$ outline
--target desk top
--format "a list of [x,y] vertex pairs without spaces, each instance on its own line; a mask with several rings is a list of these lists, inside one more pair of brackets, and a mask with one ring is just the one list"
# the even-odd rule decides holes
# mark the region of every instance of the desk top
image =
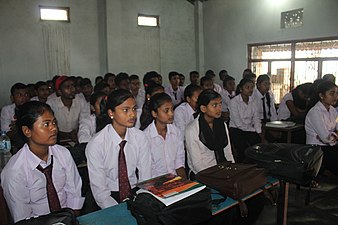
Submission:
[[264,129],[267,130],[282,131],[292,131],[299,130],[304,128],[304,125],[300,124],[296,124],[296,125],[288,127],[276,127],[264,126]]
[[[81,225],[115,225],[113,224],[122,225],[137,225],[136,219],[132,216],[130,211],[127,208],[127,203],[122,203],[117,205],[94,212],[78,217],[78,219]],[[238,201],[228,197],[225,201],[212,208],[212,214],[215,215],[225,210],[238,204]],[[273,185],[278,185],[279,183],[278,179],[270,177],[268,177],[268,181],[269,183],[264,186],[267,188],[271,187]],[[245,197],[243,200],[250,198],[264,191],[260,189],[255,192]],[[217,199],[221,197],[215,190],[211,190],[213,195],[211,195],[212,199]]]
[[115,225],[113,224],[120,225],[137,225],[137,223],[136,219],[132,216],[131,212],[127,209],[127,204],[125,203],[121,203],[121,204],[100,210],[81,216],[77,218],[79,221],[81,225]]

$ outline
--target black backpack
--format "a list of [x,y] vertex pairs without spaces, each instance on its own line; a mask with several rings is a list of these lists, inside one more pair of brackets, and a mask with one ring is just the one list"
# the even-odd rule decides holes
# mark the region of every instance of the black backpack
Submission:
[[14,225],[47,225],[58,224],[73,225],[77,225],[79,224],[76,218],[72,209],[68,208],[64,208],[60,210],[49,214],[22,220],[15,223]]
[[290,182],[302,185],[308,185],[314,177],[316,177],[318,173],[322,163],[323,153],[320,146],[304,145],[298,144],[276,143],[264,143],[255,145],[246,149],[245,154],[251,162],[255,163],[259,166],[265,168],[269,174]]
[[191,225],[201,223],[210,219],[212,214],[211,209],[211,193],[208,188],[204,188],[204,189],[190,196],[172,204],[167,206],[157,199],[150,194],[146,193],[141,193],[137,195],[133,198],[127,202],[128,208],[131,212],[132,215],[136,218],[138,225]]

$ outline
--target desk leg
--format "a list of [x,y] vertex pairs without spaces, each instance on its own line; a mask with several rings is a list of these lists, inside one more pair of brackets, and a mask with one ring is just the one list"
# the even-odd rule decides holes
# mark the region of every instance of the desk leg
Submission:
[[282,180],[280,180],[280,188],[278,201],[277,210],[277,225],[286,225],[287,223],[287,215],[288,201],[289,183]]
[[287,131],[287,143],[291,143],[292,139],[291,141],[291,131]]

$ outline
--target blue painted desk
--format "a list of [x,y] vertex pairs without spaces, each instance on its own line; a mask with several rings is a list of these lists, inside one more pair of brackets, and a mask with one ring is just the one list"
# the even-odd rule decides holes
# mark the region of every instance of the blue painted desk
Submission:
[[[113,224],[120,225],[137,225],[136,219],[132,216],[130,212],[127,208],[127,203],[121,203],[121,204],[104,209],[94,212],[78,217],[78,219],[81,225],[115,225]],[[238,201],[228,197],[225,201],[221,203],[216,207],[212,208],[212,214],[215,215],[225,210],[238,204]],[[277,179],[269,177],[268,181],[274,185],[274,186],[279,184],[279,181]],[[264,191],[260,189],[248,196],[246,196],[243,200],[250,198]],[[212,196],[211,194],[212,199],[216,199],[220,198],[220,195],[216,194],[218,192],[212,189]],[[267,183],[266,188],[273,186]]]

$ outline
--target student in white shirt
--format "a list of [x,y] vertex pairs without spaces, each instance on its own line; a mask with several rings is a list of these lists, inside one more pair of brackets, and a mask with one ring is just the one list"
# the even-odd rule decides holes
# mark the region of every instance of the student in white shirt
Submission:
[[[231,148],[231,143],[227,126],[223,119],[221,119],[222,99],[220,95],[213,90],[205,90],[198,96],[197,117],[187,127],[185,132],[186,146],[188,162],[190,168],[194,174],[198,173],[200,171],[216,165],[226,160],[228,161],[235,162]],[[260,194],[246,201],[249,213],[248,217],[243,218],[240,216],[239,207],[234,207],[215,217],[221,219],[218,224],[240,224],[253,225],[264,207],[265,201],[264,195]]]
[[192,71],[189,73],[190,83],[190,84],[199,85],[199,73],[196,71]]
[[271,121],[276,121],[277,119],[277,112],[276,112],[274,96],[270,90],[271,83],[270,82],[270,76],[266,74],[262,74],[264,75],[261,75],[257,78],[256,89],[254,89],[252,97],[256,100],[260,117],[260,118],[264,124],[265,123]]
[[[81,190],[82,182],[75,164],[71,155],[67,149],[59,145],[56,145],[57,137],[57,127],[56,120],[49,105],[36,101],[32,101],[26,103],[19,108],[17,119],[17,123],[18,129],[27,140],[27,143],[13,156],[5,167],[1,174],[1,185],[4,191],[4,195],[9,208],[15,222],[26,218],[44,215],[57,210],[67,207],[73,209],[77,215],[82,207],[85,199],[81,196]],[[46,167],[51,168],[52,182],[49,186],[54,186],[57,197],[55,204],[51,204],[46,193],[51,193],[47,185],[46,176],[41,170]]]
[[116,76],[115,74],[111,73],[106,73],[104,76],[104,81],[109,85],[109,89],[108,94],[115,90],[116,88],[115,80]]
[[300,123],[304,124],[304,121],[308,106],[309,98],[312,94],[312,83],[306,83],[299,85],[289,93],[286,94],[281,101],[281,102],[278,109],[278,120],[291,120]]
[[[219,93],[221,93],[222,89],[222,87],[218,84],[215,82],[215,77],[216,77],[215,73],[211,70],[208,70],[207,72],[206,70],[205,77],[212,79],[213,85],[213,90],[214,90]],[[202,84],[201,85],[202,87]]]
[[130,82],[130,90],[133,95],[135,99],[137,104],[137,109],[142,108],[143,105],[145,100],[145,91],[140,88],[140,83],[139,76],[135,75],[131,75],[129,78]]
[[237,87],[237,96],[233,98],[230,102],[230,123],[229,123],[231,139],[236,150],[237,156],[236,161],[243,162],[244,158],[245,158],[244,153],[245,149],[248,147],[261,142],[262,134],[261,120],[260,119],[257,107],[257,104],[252,97],[254,87],[254,83],[252,80],[243,78],[240,82]]
[[90,79],[88,78],[83,78],[80,82],[81,93],[86,101],[87,102],[89,103],[90,102],[90,98],[93,92],[93,86]]
[[193,114],[195,113],[197,106],[197,100],[199,95],[202,91],[201,87],[197,85],[190,84],[185,88],[184,95],[185,101],[182,103],[177,107],[176,108],[174,112],[174,123],[179,130],[180,130],[183,135],[186,127],[192,120],[193,122],[194,118]]
[[197,109],[197,117],[186,127],[185,136],[187,155],[188,164],[191,171],[195,174],[200,171],[215,165],[226,160],[234,162],[234,158],[231,149],[231,144],[228,132],[227,126],[221,118],[221,110],[222,100],[220,95],[213,90],[203,90],[198,98]]
[[106,103],[107,101],[107,95],[103,92],[96,92],[91,95],[90,101],[91,113],[89,117],[83,118],[80,120],[79,124],[78,139],[80,144],[83,143],[87,143],[94,135],[94,134],[98,132],[111,122],[107,115]]
[[1,130],[6,132],[10,131],[12,126],[15,126],[15,112],[19,106],[20,106],[29,101],[29,93],[26,85],[22,83],[15,83],[11,88],[11,94],[10,98],[13,103],[8,105],[3,106],[1,110]]
[[185,76],[183,74],[179,74],[179,80],[180,78],[179,86],[184,87],[185,80]]
[[203,90],[215,90],[214,88],[214,84],[212,78],[204,76],[204,78],[203,76],[200,80],[200,86],[201,86]]
[[59,97],[47,100],[47,104],[51,106],[58,121],[59,137],[60,140],[69,139],[76,143],[78,143],[77,135],[79,126],[79,121],[83,118],[89,117],[90,113],[90,109],[89,105],[84,98],[80,98],[79,95],[75,95],[74,81],[72,77],[65,76],[61,76],[56,80],[56,84],[55,86],[56,90],[60,96]]
[[159,93],[151,97],[149,105],[149,110],[152,122],[145,128],[144,132],[150,144],[150,148],[152,160],[152,176],[155,177],[170,173],[186,178],[185,170],[184,166],[185,162],[184,139],[183,135],[177,127],[172,124],[174,120],[174,111],[171,97],[165,93]]
[[333,106],[336,104],[338,96],[338,89],[336,85],[330,81],[325,81],[318,85],[317,92],[318,93],[317,98],[318,102],[311,108],[307,114],[305,121],[306,139],[306,144],[317,145],[321,146],[321,148],[324,154],[323,157],[323,164],[325,168],[329,170],[337,176],[338,176],[338,148],[337,144],[338,134],[337,136],[338,130],[337,118],[338,114]]
[[122,89],[130,91],[130,83],[129,76],[128,74],[124,72],[121,72],[117,74],[115,80],[116,88],[118,89]]
[[38,101],[46,103],[47,100],[50,93],[49,91],[49,87],[46,82],[42,81],[38,81],[35,85],[34,87],[36,94],[37,95],[29,100],[32,101]]
[[166,93],[172,98],[174,106],[175,107],[181,103],[184,99],[184,88],[180,86],[179,85],[180,80],[179,73],[174,71],[173,71],[169,73],[169,80],[170,84],[166,87],[165,88],[165,93]]
[[146,96],[142,109],[137,109],[137,118],[136,122],[135,127],[141,130],[144,130],[148,124],[152,121],[149,109],[149,105],[150,99],[151,97],[158,93],[163,93],[164,91],[164,87],[161,85],[152,80],[148,80],[146,84],[145,85]]
[[[86,153],[89,176],[91,189],[96,203],[102,208],[106,208],[117,204],[124,201],[137,191],[136,185],[137,183],[151,178],[151,157],[149,144],[143,132],[133,127],[136,119],[136,102],[132,95],[128,90],[120,89],[111,93],[108,97],[107,105],[108,115],[111,119],[111,123],[106,126],[89,141],[86,148]],[[138,174],[135,173],[138,169]]]
[[229,119],[229,110],[230,100],[235,97],[236,94],[235,93],[236,88],[235,79],[232,77],[228,75],[224,77],[223,82],[223,89],[220,94],[221,94],[222,98],[222,116],[228,123]]

